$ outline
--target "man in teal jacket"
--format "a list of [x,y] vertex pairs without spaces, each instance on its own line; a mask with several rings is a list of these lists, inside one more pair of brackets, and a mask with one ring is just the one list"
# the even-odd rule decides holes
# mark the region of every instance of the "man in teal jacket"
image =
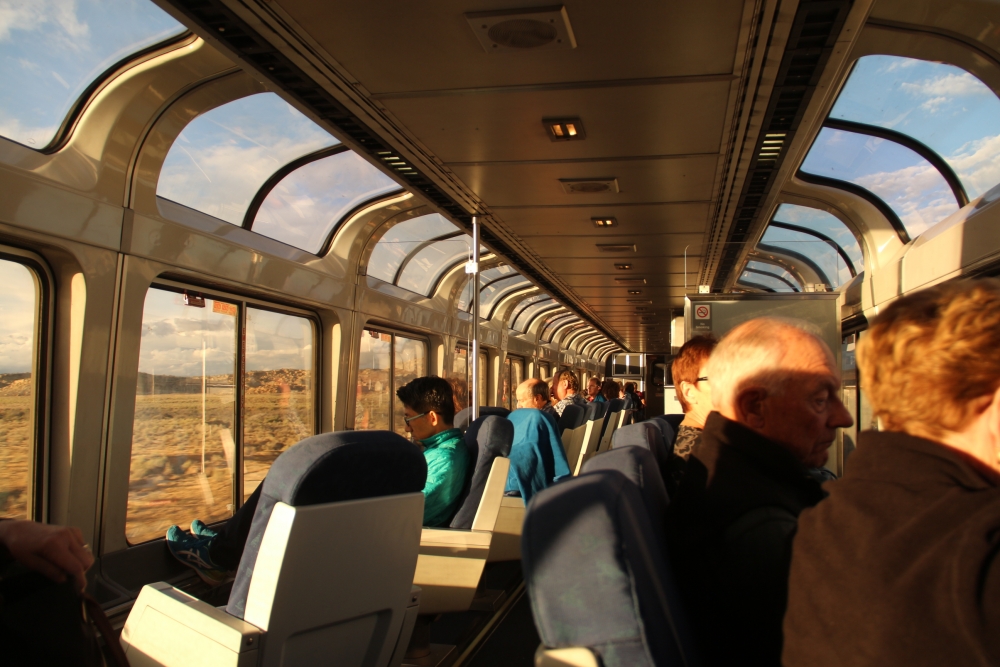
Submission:
[[423,492],[425,498],[423,525],[428,526],[446,526],[455,514],[460,496],[470,472],[469,454],[461,431],[453,426],[454,408],[451,386],[446,380],[438,377],[420,377],[398,389],[396,393],[403,405],[405,429],[422,448],[428,469],[426,482]]

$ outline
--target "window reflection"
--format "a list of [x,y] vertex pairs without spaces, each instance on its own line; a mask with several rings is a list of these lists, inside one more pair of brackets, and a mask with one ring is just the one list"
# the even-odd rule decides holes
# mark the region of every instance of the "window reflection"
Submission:
[[244,391],[243,444],[244,448],[244,501],[255,490],[278,455],[292,445],[315,434],[313,323],[307,318],[247,307]]
[[355,428],[359,430],[391,430],[390,422],[392,395],[390,380],[392,345],[392,335],[367,329],[362,334],[359,359],[355,417]]
[[395,431],[401,435],[406,435],[405,424],[403,420],[404,412],[402,402],[395,398],[395,391],[411,381],[427,374],[426,353],[426,346],[423,341],[411,339],[396,335],[395,340],[395,345],[393,365],[393,374],[394,378],[393,395],[395,404],[393,425]]
[[185,305],[183,294],[151,287],[146,296],[143,312],[125,534],[131,544],[160,537],[170,525],[195,516],[208,523],[226,518],[233,513],[233,486],[236,449],[234,440],[236,347],[239,307],[235,303],[205,298],[201,306]]
[[0,10],[0,60],[4,73],[4,84],[0,89],[0,135],[32,148],[41,149],[50,143],[72,107],[94,81],[115,64],[148,47],[182,34],[187,29],[148,0],[78,0],[74,3],[55,0],[33,0],[29,2],[7,3]]
[[[803,206],[785,203],[780,205],[773,218],[773,222],[799,227],[810,230],[834,242],[838,248],[844,252],[856,274],[864,270],[864,262],[861,247],[856,236],[840,219],[825,211]],[[839,257],[837,273],[840,277],[839,284],[844,284],[853,277],[847,266],[847,261]]]
[[0,260],[0,282],[5,287],[0,293],[0,367],[0,518],[28,518],[28,503],[31,486],[35,432],[35,379],[34,374],[38,320],[39,292],[34,274],[24,265],[9,260]]
[[467,234],[455,237],[437,241],[417,252],[411,257],[403,270],[397,283],[398,287],[429,297],[432,290],[444,272],[470,257],[471,239]]

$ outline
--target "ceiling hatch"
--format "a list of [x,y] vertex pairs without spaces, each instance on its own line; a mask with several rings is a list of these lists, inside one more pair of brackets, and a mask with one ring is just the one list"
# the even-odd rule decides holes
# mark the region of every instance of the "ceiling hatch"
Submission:
[[493,53],[504,51],[522,51],[530,49],[576,49],[576,42],[565,7],[558,5],[532,8],[467,13],[465,17],[479,42],[486,52]]

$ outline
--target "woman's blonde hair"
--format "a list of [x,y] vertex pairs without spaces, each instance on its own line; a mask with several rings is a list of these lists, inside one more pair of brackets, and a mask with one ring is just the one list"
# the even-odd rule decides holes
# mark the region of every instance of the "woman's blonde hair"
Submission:
[[961,431],[975,415],[975,399],[994,394],[1000,384],[1000,279],[983,279],[972,281],[945,283],[902,297],[879,314],[859,342],[857,354],[862,386],[884,428],[895,431],[922,431],[939,437],[944,431]]

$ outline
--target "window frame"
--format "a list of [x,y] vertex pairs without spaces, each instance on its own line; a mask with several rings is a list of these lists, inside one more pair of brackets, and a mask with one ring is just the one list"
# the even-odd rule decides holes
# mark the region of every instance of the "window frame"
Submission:
[[[303,317],[313,323],[313,429],[318,434],[321,429],[321,407],[323,399],[322,366],[322,321],[315,312],[296,306],[264,300],[235,291],[228,291],[210,287],[204,287],[195,282],[177,281],[162,276],[150,281],[143,298],[152,288],[175,293],[193,292],[203,297],[237,303],[236,372],[239,377],[234,380],[235,403],[234,426],[235,450],[233,496],[233,515],[244,503],[244,422],[246,407],[244,385],[246,374],[246,327],[248,307],[284,315]],[[125,544],[130,548],[153,542],[162,538],[131,543],[125,534]],[[137,393],[133,387],[132,395],[133,425]],[[131,445],[134,440],[134,433],[129,434],[130,445],[129,462],[132,458]],[[128,510],[126,504],[123,528],[127,525]],[[136,350],[141,350],[141,343]]]
[[36,324],[34,333],[32,366],[33,380],[33,394],[32,398],[33,420],[32,430],[33,438],[29,459],[26,519],[47,522],[49,509],[48,496],[48,477],[51,446],[51,416],[50,412],[52,387],[51,378],[55,337],[54,325],[55,307],[54,277],[47,264],[41,256],[33,252],[6,244],[0,244],[0,259],[20,264],[28,269],[35,281],[38,297],[35,309]]
[[[396,396],[395,375],[396,347],[396,337],[401,336],[410,340],[420,341],[424,345],[425,359],[427,366],[426,374],[431,372],[431,362],[430,358],[431,346],[430,338],[422,333],[416,333],[393,326],[383,326],[376,320],[371,320],[364,323],[362,330],[362,337],[358,337],[355,349],[357,356],[354,366],[354,388],[356,392],[361,352],[360,346],[363,335],[370,330],[391,335],[390,350],[389,380],[390,388],[389,423],[389,431],[395,432],[394,424]],[[351,430],[358,430],[355,422],[357,415],[357,402],[356,393],[353,393],[351,417]],[[471,374],[471,363],[468,363],[469,370]],[[456,347],[461,346],[457,342]]]

